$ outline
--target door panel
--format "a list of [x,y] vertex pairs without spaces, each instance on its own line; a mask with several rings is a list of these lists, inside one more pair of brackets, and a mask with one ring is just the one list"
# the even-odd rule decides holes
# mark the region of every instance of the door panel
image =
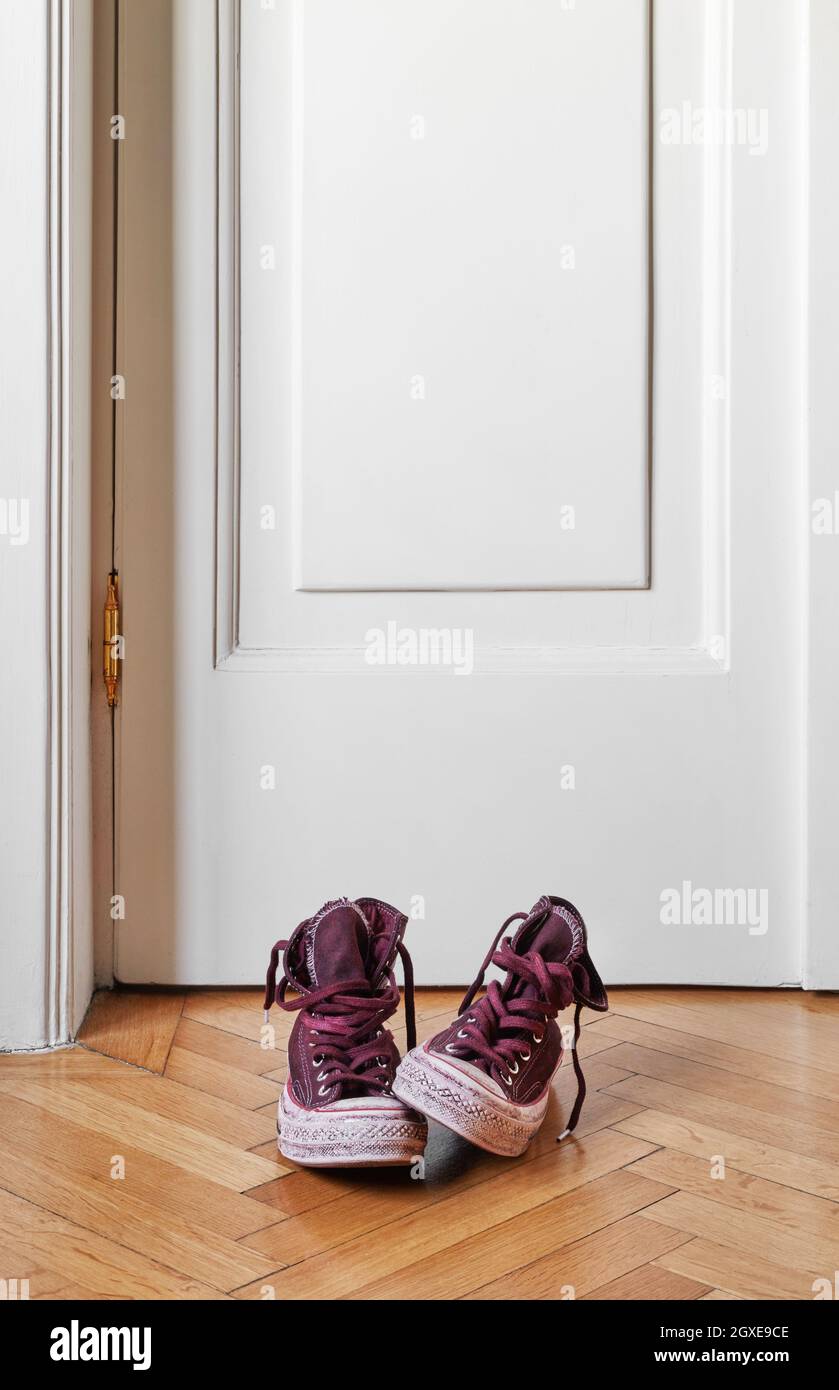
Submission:
[[[797,9],[759,0],[661,1],[649,46],[646,4],[598,0],[576,6],[477,0],[415,8],[374,0],[220,4],[218,28],[202,0],[153,1],[139,22],[127,6],[123,242],[126,381],[121,554],[127,645],[119,735],[118,883],[127,914],[116,930],[119,979],[228,984],[260,979],[267,946],[332,895],[375,893],[416,912],[409,939],[422,982],[470,979],[494,927],[547,890],[580,902],[606,980],[777,984],[799,979],[801,554],[787,532],[803,483],[793,466],[800,419],[800,320],[791,266],[801,262],[795,191],[801,144]],[[662,138],[661,115],[686,103],[773,110],[769,148]],[[729,912],[750,892],[760,920]],[[574,270],[555,268],[563,244],[575,246]],[[413,117],[425,118],[425,139],[411,141]],[[563,506],[574,506],[576,527],[562,530]]]
[[[288,286],[293,390],[299,494],[292,526],[296,588],[345,590],[636,587],[646,583],[647,453],[648,180],[647,31],[645,0],[615,0],[575,13],[550,0],[530,0],[524,21],[518,0],[462,4],[430,0],[414,13],[398,4],[309,0],[269,14],[245,7],[243,49],[263,47],[292,96],[289,168],[280,170],[277,191],[294,246]],[[274,136],[283,117],[268,85],[249,91],[242,140]],[[609,412],[596,408],[604,390],[610,394]]]

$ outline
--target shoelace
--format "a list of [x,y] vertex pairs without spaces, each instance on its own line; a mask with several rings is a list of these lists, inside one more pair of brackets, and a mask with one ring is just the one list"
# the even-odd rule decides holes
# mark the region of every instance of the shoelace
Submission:
[[[381,1027],[398,1007],[400,995],[393,971],[385,971],[386,987],[374,993],[366,976],[336,982],[308,992],[289,1002],[285,996],[291,980],[283,973],[278,985],[276,979],[280,953],[288,947],[288,941],[279,941],[273,947],[267,975],[264,1005],[266,1022],[272,1004],[276,1003],[287,1012],[304,1011],[303,1020],[309,1034],[307,1041],[318,1067],[319,1095],[324,1096],[337,1084],[361,1084],[382,1092],[389,1089],[399,1057],[393,1037]],[[406,948],[400,941],[396,946],[404,969],[406,1026],[409,1051],[416,1044],[413,973],[411,960]]]
[[[463,1042],[450,1045],[450,1050],[481,1057],[488,1063],[490,1074],[509,1087],[518,1071],[520,1062],[530,1060],[531,1047],[541,1044],[546,1023],[575,1000],[574,980],[570,970],[563,964],[548,962],[536,951],[517,955],[509,938],[498,947],[499,940],[512,922],[526,919],[527,913],[516,913],[507,919],[499,930],[475,980],[462,1000],[459,1017],[472,1008],[457,1036]],[[491,981],[485,995],[473,1006],[474,997],[483,984],[486,971],[492,963],[507,974],[537,985],[541,997],[526,996],[511,999],[498,981]],[[572,1060],[577,1082],[577,1095],[566,1129],[557,1137],[560,1141],[576,1128],[586,1093],[585,1081],[578,1055],[582,1003],[578,999],[575,1010]],[[498,1035],[504,1030],[530,1034],[532,1044],[520,1036],[505,1038]]]

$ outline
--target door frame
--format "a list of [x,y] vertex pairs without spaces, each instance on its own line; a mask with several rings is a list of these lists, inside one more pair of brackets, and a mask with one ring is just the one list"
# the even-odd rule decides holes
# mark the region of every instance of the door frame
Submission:
[[12,585],[2,703],[10,712],[12,783],[5,839],[3,965],[0,975],[0,1050],[34,1049],[67,1044],[82,1020],[93,988],[90,757],[90,515],[91,77],[92,0],[43,0],[39,15],[26,2],[9,7],[3,19],[22,78],[0,89],[6,175],[15,190],[24,219],[9,235],[14,276],[35,286],[25,315],[10,314],[2,353],[26,372],[26,392],[14,402],[7,459],[9,473],[31,498],[31,536],[19,554],[26,579]]

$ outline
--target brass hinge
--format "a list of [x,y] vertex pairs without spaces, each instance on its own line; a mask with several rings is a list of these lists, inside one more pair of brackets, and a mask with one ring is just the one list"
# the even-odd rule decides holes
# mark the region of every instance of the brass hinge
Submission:
[[107,592],[104,611],[103,664],[103,674],[108,706],[113,708],[118,702],[119,656],[120,646],[120,610],[118,573],[114,570],[108,575]]

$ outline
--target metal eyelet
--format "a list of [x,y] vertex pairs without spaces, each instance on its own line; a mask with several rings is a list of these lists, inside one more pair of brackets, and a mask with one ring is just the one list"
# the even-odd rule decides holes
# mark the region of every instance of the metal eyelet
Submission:
[[324,1059],[323,1054],[319,1054],[312,1057],[312,1062],[313,1066],[319,1066],[323,1063]]
[[530,1050],[520,1053],[520,1058],[522,1062],[526,1062],[530,1060],[531,1056]]
[[502,1077],[503,1081],[508,1086],[512,1086],[512,1075],[507,1075],[506,1077]]
[[467,1023],[475,1023],[477,1019],[473,1016],[468,1016],[466,1020]]
[[450,1053],[454,1052],[456,1050],[454,1044],[450,1043],[445,1045],[445,1050]]
[[316,1080],[323,1081],[326,1077],[326,1072],[322,1071],[317,1074]]
[[519,1068],[518,1062],[508,1064],[508,1069],[511,1075],[515,1075],[518,1074]]
[[457,1034],[458,1039],[459,1038],[463,1038],[467,1036],[464,1030],[459,1030]]
[[318,1090],[318,1095],[322,1097],[327,1094],[331,1087],[327,1086],[321,1086]]
[[533,1035],[533,1041],[536,1046],[540,1045],[543,1041],[544,1035]]

